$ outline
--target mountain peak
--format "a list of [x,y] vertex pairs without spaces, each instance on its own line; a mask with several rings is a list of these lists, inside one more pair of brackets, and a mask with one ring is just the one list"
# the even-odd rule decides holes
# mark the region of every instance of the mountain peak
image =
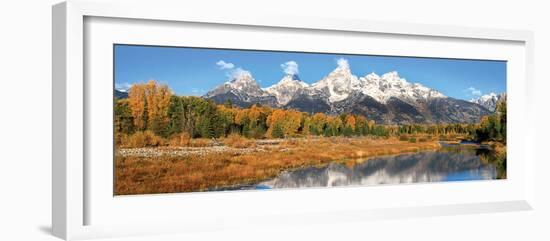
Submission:
[[329,76],[339,75],[350,76],[352,75],[351,69],[350,69],[349,65],[339,65],[339,66],[335,68],[332,72],[329,73]]
[[392,71],[387,73],[386,73],[381,76],[382,79],[386,81],[393,82],[398,82],[409,83],[406,80],[400,77],[397,71]]
[[298,85],[304,87],[308,87],[309,85],[301,80],[298,75],[294,74],[287,74],[277,83],[267,88],[265,88],[266,90],[271,89],[278,86],[284,87],[288,87],[294,85]]
[[388,78],[390,77],[395,78],[399,78],[399,76],[398,72],[394,70],[395,71],[391,71],[386,73],[382,75],[384,78]]
[[323,91],[328,90],[327,94],[329,98],[329,102],[335,102],[343,100],[349,96],[353,91],[359,89],[360,83],[357,77],[353,75],[349,66],[345,60],[338,60],[338,67],[331,72],[325,77],[316,83],[311,86],[318,91]]
[[492,92],[488,94],[481,97],[487,97],[485,98],[494,97],[498,97],[498,95],[496,93]]
[[486,101],[494,99],[498,99],[499,97],[499,95],[493,92],[489,92],[491,93],[480,96],[477,98],[473,98],[469,101],[471,102],[475,102],[475,103],[479,102]]
[[208,92],[205,96],[207,98],[228,93],[232,93],[236,95],[243,96],[243,98],[248,99],[251,97],[259,97],[269,95],[263,90],[262,90],[250,72],[243,70],[233,73],[231,80],[230,80]]
[[[380,76],[373,72],[359,78],[352,73],[347,61],[339,61],[338,66],[316,83],[309,85],[301,80],[295,72],[285,72],[279,82],[267,88],[262,89],[248,71],[236,74],[228,81],[207,93],[204,97],[219,103],[225,103],[228,99],[237,106],[246,107],[256,103],[272,107],[294,109],[310,113],[321,112],[328,114],[355,113],[362,113],[368,118],[381,123],[475,123],[481,116],[489,114],[492,109],[481,105],[447,97],[436,90],[426,87],[419,83],[408,82],[395,71],[388,72]],[[497,94],[491,93],[487,95],[491,97]]]
[[269,87],[264,89],[266,91],[270,94],[274,95],[276,97],[277,101],[280,105],[284,105],[288,103],[292,99],[296,93],[305,88],[309,87],[308,84],[300,80],[299,76],[295,74],[287,74],[277,83]]
[[364,77],[367,79],[372,80],[376,79],[380,79],[380,76],[375,73],[376,72],[372,72]]
[[486,108],[491,111],[495,111],[497,105],[499,101],[506,98],[506,94],[505,93],[497,94],[493,92],[490,93],[485,95],[479,96],[481,97],[471,99],[470,102],[478,104]]
[[294,82],[296,81],[301,82],[305,84],[305,83],[301,81],[300,77],[296,74],[288,74],[286,75],[281,79],[279,83]]
[[230,81],[226,82],[226,84],[231,86],[233,88],[241,90],[259,89],[260,87],[254,78],[253,78],[251,73],[247,71],[240,71],[239,73],[235,73],[233,77]]
[[228,82],[229,83],[248,82],[255,82],[254,78],[253,78],[251,73],[247,71],[240,71],[238,72],[233,74],[233,75],[231,78]]
[[400,77],[397,71],[392,71],[379,76],[373,72],[360,79],[362,86],[362,93],[368,95],[382,103],[386,103],[390,98],[394,97],[411,103],[415,103],[419,100],[427,100],[433,98],[441,98],[445,96],[439,92],[426,87],[418,83],[408,83],[405,79]]

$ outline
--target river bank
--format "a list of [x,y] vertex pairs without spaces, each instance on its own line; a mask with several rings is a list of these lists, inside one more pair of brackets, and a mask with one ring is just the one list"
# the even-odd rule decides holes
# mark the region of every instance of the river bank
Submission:
[[372,157],[405,153],[413,153],[425,150],[434,150],[441,147],[438,141],[427,141],[419,142],[401,141],[396,138],[387,138],[355,137],[351,138],[340,137],[316,138],[265,140],[238,148],[224,145],[218,146],[194,147],[119,148],[115,154],[115,195],[185,192],[203,191],[245,183],[251,183],[275,177],[284,171],[302,168],[310,166],[322,166],[334,162],[346,165],[353,165]]

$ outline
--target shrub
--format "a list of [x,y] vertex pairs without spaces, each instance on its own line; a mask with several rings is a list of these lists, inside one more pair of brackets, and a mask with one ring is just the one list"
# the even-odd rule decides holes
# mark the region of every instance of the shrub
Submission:
[[162,145],[164,141],[163,140],[162,138],[156,135],[151,131],[148,130],[143,132],[140,131],[135,133],[129,137],[126,146],[132,148],[140,148],[148,146],[157,146]]
[[409,139],[409,142],[412,143],[416,143],[417,141],[418,140],[414,137],[413,137]]
[[212,146],[212,144],[211,140],[204,138],[197,138],[195,139],[190,139],[189,146],[192,147],[205,147]]
[[158,136],[151,131],[147,130],[144,133],[146,145],[149,146],[159,146],[164,144],[164,140],[163,138]]
[[190,135],[186,132],[182,132],[182,133],[176,135],[171,138],[170,141],[169,145],[172,146],[189,146],[190,144],[191,139]]
[[128,144],[128,135],[124,133],[115,133],[115,139],[114,141],[116,146],[127,146]]
[[255,141],[248,139],[238,134],[230,134],[228,137],[223,139],[222,142],[227,146],[233,147],[236,148],[242,148],[251,147],[255,145]]
[[406,135],[400,135],[399,138],[400,141],[408,141],[409,139],[410,138]]
[[140,131],[131,135],[128,140],[128,145],[126,146],[133,148],[139,148],[144,147],[146,146],[146,142],[144,133]]

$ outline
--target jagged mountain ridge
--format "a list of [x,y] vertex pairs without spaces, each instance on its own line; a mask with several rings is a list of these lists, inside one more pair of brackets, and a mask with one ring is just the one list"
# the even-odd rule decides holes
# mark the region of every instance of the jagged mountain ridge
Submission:
[[235,76],[229,81],[215,88],[207,93],[203,98],[211,99],[218,103],[224,103],[228,100],[231,100],[235,105],[243,107],[249,106],[251,104],[258,103],[263,105],[274,106],[278,105],[276,97],[268,92],[262,89],[257,83],[250,73],[246,72],[242,72]]
[[114,89],[114,97],[117,99],[123,99],[128,98],[128,94],[127,90],[120,90]]
[[491,92],[491,93],[484,95],[481,96],[477,98],[471,99],[470,102],[478,104],[493,112],[495,111],[497,106],[500,101],[505,101],[506,99],[506,93],[502,93],[498,94]]
[[479,121],[481,116],[490,114],[489,110],[479,104],[448,97],[437,91],[416,83],[411,83],[400,77],[396,71],[390,72],[380,76],[374,73],[361,77],[353,75],[348,65],[339,66],[322,79],[310,85],[300,80],[297,75],[286,75],[275,85],[262,89],[249,73],[242,76],[238,76],[207,93],[204,98],[211,99],[218,103],[224,103],[229,99],[236,105],[244,107],[257,103],[274,107],[298,110],[311,113],[321,112],[333,115],[347,113],[362,114],[378,123],[389,124],[436,123],[473,123]]
[[270,94],[276,97],[279,106],[284,106],[293,98],[295,94],[304,89],[309,87],[308,84],[300,80],[299,76],[295,74],[288,74],[283,77],[281,81],[269,87],[264,89],[266,91]]

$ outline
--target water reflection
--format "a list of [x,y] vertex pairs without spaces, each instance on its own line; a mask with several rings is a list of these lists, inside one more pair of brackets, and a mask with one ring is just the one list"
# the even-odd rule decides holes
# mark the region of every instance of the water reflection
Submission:
[[505,160],[499,160],[488,150],[478,146],[466,145],[445,145],[441,150],[411,154],[406,154],[374,158],[354,165],[346,165],[334,163],[321,167],[311,167],[282,173],[279,177],[253,185],[239,188],[241,189],[290,188],[343,186],[356,185],[369,185],[390,184],[432,182],[451,181],[481,180],[505,178]]

